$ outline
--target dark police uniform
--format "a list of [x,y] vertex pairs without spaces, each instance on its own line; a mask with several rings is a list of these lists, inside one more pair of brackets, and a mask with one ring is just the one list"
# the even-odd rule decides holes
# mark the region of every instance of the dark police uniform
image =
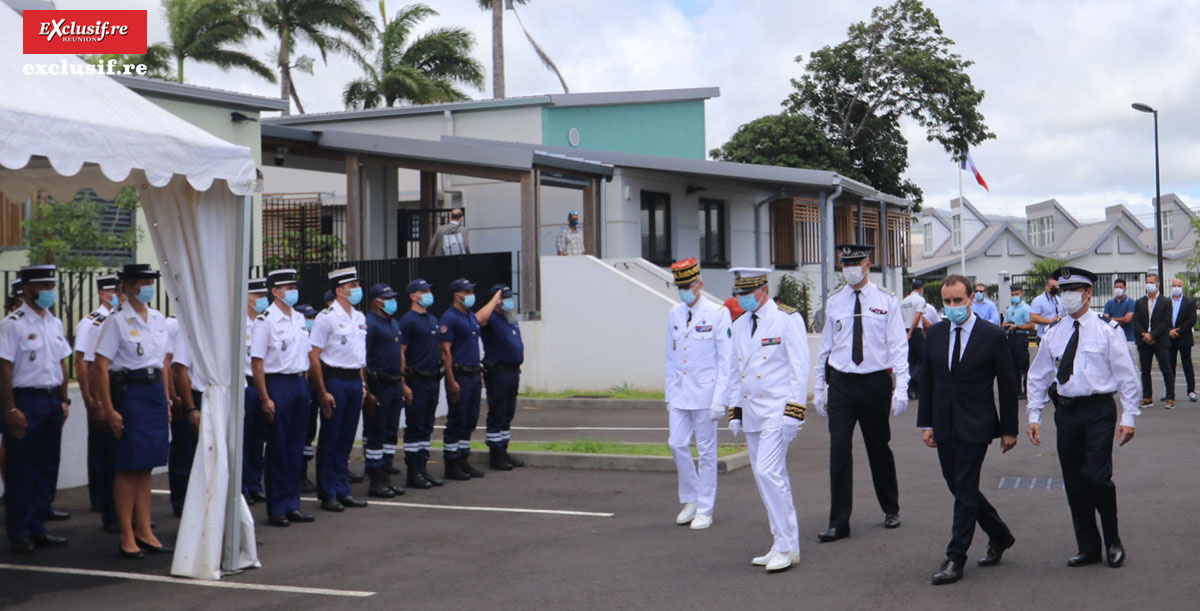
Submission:
[[[88,410],[87,460],[88,488],[90,504],[94,511],[100,512],[104,504],[103,477],[104,472],[103,463],[105,438],[108,434],[101,410]],[[102,302],[98,308],[79,321],[75,328],[75,352],[80,354],[75,365],[78,372],[87,366],[84,356],[95,338],[91,331],[99,327],[98,320],[101,324],[114,310],[110,305]],[[97,278],[97,291],[115,290],[117,286],[117,275],[105,275]]]
[[168,464],[169,497],[174,513],[177,517],[182,515],[196,448],[199,437],[199,430],[193,427],[191,421],[191,411],[200,411],[206,383],[193,368],[190,345],[185,333],[178,333],[172,351],[172,363],[189,371],[190,388],[175,388],[176,395],[181,396],[185,393],[191,393],[192,407],[187,409],[182,405],[180,410],[174,413],[170,424],[171,436]]
[[[310,464],[315,458],[316,454],[314,443],[317,438],[318,426],[320,411],[315,385],[311,383],[311,371],[306,376],[306,382],[309,388],[309,409],[307,413],[307,429],[302,451],[304,461],[301,473],[301,493],[310,493],[318,491],[316,485],[308,476]],[[318,312],[314,307],[308,304],[300,304],[292,308],[305,318],[306,330],[310,335]]]
[[492,468],[499,468],[496,457],[511,467],[521,467],[525,464],[508,454],[507,448],[511,439],[510,428],[515,414],[524,354],[523,344],[518,322],[515,316],[512,289],[506,285],[498,284],[491,288],[489,296],[501,291],[503,300],[502,311],[493,313],[481,330],[481,336],[484,349],[484,380],[487,391],[488,414],[486,421],[486,444],[493,452]]
[[[464,480],[485,475],[469,465],[470,437],[477,426],[482,392],[482,373],[479,336],[480,326],[474,314],[468,309],[464,311],[453,305],[440,318],[440,343],[449,344],[453,377],[460,389],[457,401],[450,398],[447,376],[446,393],[448,411],[444,434],[444,460],[446,464],[446,479]],[[474,284],[460,277],[451,284],[449,292],[454,293],[473,288]]]
[[[368,495],[388,498],[404,493],[404,488],[391,482],[390,475],[400,473],[393,465],[398,441],[400,416],[404,406],[402,354],[402,334],[400,321],[390,315],[383,316],[373,310],[366,315],[367,330],[366,345],[368,386],[377,403],[372,414],[364,417],[363,427],[365,468],[372,481]],[[369,298],[373,303],[375,299],[389,300],[393,305],[397,294],[387,284],[376,284],[369,292]]]
[[[262,480],[267,438],[267,422],[262,410],[257,388],[253,381],[251,365],[251,333],[254,321],[254,317],[248,317],[245,334],[246,354],[244,366],[246,379],[244,415],[244,436],[242,493],[249,504],[267,500],[263,490]],[[249,279],[247,292],[251,295],[267,293],[266,278]]]
[[[406,410],[406,425],[403,438],[406,465],[410,468],[405,484],[410,488],[425,488],[441,485],[442,481],[429,475],[426,467],[430,454],[430,443],[438,400],[439,383],[442,375],[438,333],[439,327],[437,318],[430,312],[419,313],[411,309],[401,318],[402,345],[405,351],[406,379],[414,397]],[[414,279],[407,287],[407,294],[428,290],[432,287],[422,279]]]

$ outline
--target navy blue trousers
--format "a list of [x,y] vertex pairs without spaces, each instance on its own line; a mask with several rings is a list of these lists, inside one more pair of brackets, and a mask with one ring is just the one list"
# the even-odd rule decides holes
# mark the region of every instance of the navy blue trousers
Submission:
[[263,492],[263,485],[262,481],[267,437],[267,422],[261,408],[261,404],[258,391],[255,385],[251,384],[245,389],[243,467],[242,472],[242,489],[243,495]]
[[107,430],[103,420],[95,421],[89,419],[87,423],[87,459],[88,489],[90,505],[94,508],[102,508],[105,496],[103,491],[104,487],[103,477],[104,469],[104,446],[106,442]]
[[405,418],[406,426],[402,435],[406,465],[423,464],[428,461],[430,444],[438,401],[439,378],[424,378],[410,375],[407,382],[413,395],[412,403],[405,409]]
[[[171,438],[168,462],[169,497],[173,509],[177,514],[183,509],[196,448],[198,441],[198,431],[192,428],[189,414],[185,412],[172,418],[171,425]],[[191,389],[194,406],[200,407],[202,399],[202,393]]]
[[488,447],[507,447],[510,440],[510,427],[515,414],[520,378],[520,374],[516,372],[491,372],[485,378],[487,393],[488,412],[486,420],[486,442]]
[[482,377],[478,374],[463,374],[456,375],[455,379],[461,390],[457,401],[451,401],[447,393],[448,412],[444,436],[444,454],[447,459],[456,458],[464,458],[470,453],[470,438],[477,426],[479,415],[482,390]]
[[373,416],[364,416],[363,427],[365,467],[368,470],[377,470],[392,466],[397,448],[400,414],[404,406],[403,399],[402,382],[398,380],[393,382],[385,382],[372,384],[372,392],[378,402]]
[[275,404],[274,423],[268,426],[267,452],[265,461],[267,506],[269,517],[277,517],[300,509],[300,485],[303,466],[303,447],[305,438],[310,397],[308,386],[303,376],[289,375],[268,375],[266,381],[268,395]]
[[363,391],[361,377],[352,379],[338,378],[326,378],[325,383],[327,392],[333,396],[335,406],[329,419],[321,413],[321,424],[317,450],[318,494],[321,499],[334,499],[352,495],[348,475],[348,461],[358,427],[362,404]]
[[97,505],[100,510],[103,525],[114,525],[118,523],[115,507],[114,488],[116,469],[116,461],[117,441],[108,428],[106,421],[89,421],[89,450],[95,442],[96,460],[95,486],[98,497]]
[[25,416],[26,426],[23,438],[17,439],[8,428],[7,418],[0,419],[4,435],[3,442],[6,450],[4,503],[6,532],[10,542],[26,537],[45,534],[44,517],[54,496],[59,463],[63,417],[58,387],[50,390],[14,389],[14,404]]

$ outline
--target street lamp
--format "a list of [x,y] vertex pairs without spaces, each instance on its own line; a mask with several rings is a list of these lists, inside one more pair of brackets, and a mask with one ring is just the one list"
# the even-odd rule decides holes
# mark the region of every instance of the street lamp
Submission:
[[1132,108],[1138,111],[1152,114],[1154,118],[1155,152],[1156,195],[1155,202],[1157,246],[1157,264],[1160,287],[1166,281],[1163,272],[1162,222],[1159,168],[1158,125],[1157,121],[1158,111],[1149,105],[1142,103],[1132,103]]

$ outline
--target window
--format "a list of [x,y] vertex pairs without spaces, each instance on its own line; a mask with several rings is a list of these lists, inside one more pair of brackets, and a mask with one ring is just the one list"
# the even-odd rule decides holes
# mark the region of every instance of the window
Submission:
[[953,247],[962,247],[962,219],[960,215],[953,216],[952,225]]
[[670,243],[670,194],[645,191],[641,191],[641,216],[642,256],[652,262],[665,265],[671,262],[672,251]]
[[933,227],[932,223],[926,223],[922,225],[922,229],[924,250],[927,254],[933,251]]
[[12,248],[25,246],[25,235],[22,223],[27,217],[28,208],[23,201],[15,201],[7,197],[5,193],[0,192],[0,248]]
[[1161,213],[1161,218],[1162,238],[1165,243],[1173,240],[1173,227],[1172,220],[1174,211],[1170,210],[1163,210]]
[[798,265],[796,248],[797,246],[795,217],[792,199],[779,199],[770,203],[771,259],[772,263],[779,267],[794,268]]
[[1034,247],[1047,247],[1055,242],[1053,217],[1046,216],[1027,220],[1027,232],[1029,240]]
[[700,261],[702,265],[708,265],[723,266],[729,264],[726,255],[726,247],[727,231],[725,202],[720,200],[700,198],[699,203],[699,221]]

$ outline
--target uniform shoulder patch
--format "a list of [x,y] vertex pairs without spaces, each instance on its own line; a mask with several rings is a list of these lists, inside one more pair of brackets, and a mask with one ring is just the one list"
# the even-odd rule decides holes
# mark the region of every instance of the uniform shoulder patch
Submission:
[[265,321],[267,320],[267,317],[265,313],[260,313],[256,318],[256,320]]
[[1118,328],[1120,325],[1119,321],[1114,320],[1110,321],[1109,320],[1109,325],[1114,328]]
[[788,314],[797,314],[798,310],[786,304],[778,304],[778,309]]
[[10,319],[19,319],[25,316],[25,312],[22,310],[17,310],[10,314],[5,318]]

